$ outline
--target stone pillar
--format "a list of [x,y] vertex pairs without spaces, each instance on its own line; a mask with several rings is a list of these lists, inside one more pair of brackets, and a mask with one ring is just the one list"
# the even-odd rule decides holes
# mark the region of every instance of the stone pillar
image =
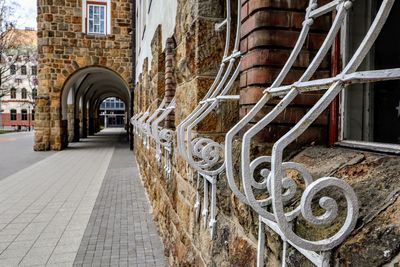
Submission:
[[93,117],[89,117],[89,133],[87,133],[91,136],[94,135],[95,131],[95,119]]
[[82,122],[82,138],[87,138],[88,128],[87,126],[88,124],[87,116],[84,114]]
[[76,118],[74,120],[74,140],[72,141],[76,142],[79,142],[80,136],[80,120]]
[[[240,78],[240,113],[241,117],[245,116],[261,97],[265,89],[272,84],[286,62],[299,36],[304,18],[304,11],[308,2],[295,0],[283,1],[242,0],[241,51],[243,55]],[[254,138],[254,142],[274,142],[293,127],[317,101],[320,95],[313,93],[299,95],[293,102],[280,116]],[[325,33],[330,27],[330,16],[325,16],[315,23],[299,57],[294,65],[294,69],[288,74],[284,84],[293,83],[302,75],[324,40]],[[313,141],[326,141],[328,120],[327,113],[324,113],[314,126],[309,128],[298,141],[298,143],[309,143]],[[318,78],[329,77],[330,71],[329,60],[325,60],[314,77]],[[278,103],[279,99],[274,99],[267,104],[257,117],[260,118],[269,112]]]
[[[176,48],[175,42],[173,38],[168,38],[166,43],[165,56],[165,95],[167,103],[169,104],[175,96],[176,87],[175,72],[175,46]],[[173,111],[165,120],[165,128],[175,128],[175,116]]]
[[62,120],[61,123],[61,149],[68,147],[68,120]]
[[34,151],[46,151],[50,149],[50,98],[47,96],[41,96],[39,95],[36,100],[35,117],[35,138]]
[[79,138],[82,138],[83,136],[83,122],[84,118],[83,115],[83,111],[81,110],[79,110]]
[[67,108],[67,114],[68,126],[67,124],[68,132],[68,142],[73,142],[74,140],[74,110],[75,108],[73,104],[69,104]]

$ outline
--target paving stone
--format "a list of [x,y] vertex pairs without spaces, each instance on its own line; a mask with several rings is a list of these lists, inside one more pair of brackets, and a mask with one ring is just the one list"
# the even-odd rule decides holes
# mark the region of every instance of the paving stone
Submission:
[[[144,252],[146,246],[151,259],[157,258],[164,259],[157,262],[152,261],[151,266],[163,267],[166,266],[164,258],[162,242],[158,234],[150,213],[150,206],[145,194],[145,190],[140,180],[132,153],[127,148],[126,143],[121,142],[116,148],[112,158],[94,207],[77,255],[85,255],[84,260],[80,256],[75,259],[74,266],[136,266],[138,263],[147,264]],[[130,247],[140,248],[143,252],[142,256],[138,257],[129,250]],[[128,259],[132,255],[136,260],[135,265],[128,265]],[[146,237],[153,242],[144,243],[142,237]]]
[[[82,142],[73,144],[72,148],[55,154],[27,168],[0,181],[0,266],[76,266],[135,266],[139,263],[145,266],[165,266],[163,247],[150,214],[150,207],[138,175],[133,156],[118,129],[102,133],[99,138],[87,139]],[[132,256],[136,260],[134,265],[129,264]],[[142,252],[138,258],[137,251]],[[156,263],[153,259],[160,259]]]

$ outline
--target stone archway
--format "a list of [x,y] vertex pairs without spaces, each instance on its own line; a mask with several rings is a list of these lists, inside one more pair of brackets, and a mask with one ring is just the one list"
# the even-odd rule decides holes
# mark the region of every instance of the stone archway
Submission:
[[122,100],[125,104],[126,114],[129,114],[130,92],[127,84],[122,77],[110,69],[94,66],[79,70],[72,74],[64,84],[61,97],[61,148],[65,148],[69,142],[75,141],[93,134],[99,130],[98,123],[99,106],[106,97],[116,97]]

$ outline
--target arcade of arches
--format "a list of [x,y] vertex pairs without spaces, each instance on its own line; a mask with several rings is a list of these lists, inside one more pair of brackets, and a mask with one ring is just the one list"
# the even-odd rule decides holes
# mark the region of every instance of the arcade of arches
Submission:
[[111,71],[103,68],[95,67],[91,67],[79,71],[73,75],[66,83],[63,89],[61,105],[62,125],[63,132],[62,139],[62,146],[65,147],[70,142],[79,141],[80,136],[84,138],[97,132],[100,130],[99,112],[101,103],[106,99],[110,97],[116,97],[122,100],[125,104],[125,119],[129,113],[130,92],[127,85],[118,75]]
[[[100,106],[103,101],[111,97],[116,97],[123,101],[125,105],[125,125],[128,124],[128,117],[130,113],[130,92],[128,84],[123,78],[113,71],[102,67],[94,66],[78,70],[74,73],[65,81],[60,97],[60,106],[58,110],[50,107],[50,111],[57,111],[49,114],[51,118],[50,125],[51,125],[50,132],[54,126],[57,133],[59,127],[59,135],[49,139],[50,149],[57,150],[63,149],[68,146],[68,142],[78,142],[80,138],[85,138],[100,131]],[[35,147],[36,150],[46,150],[49,148],[45,146],[39,147],[40,132],[36,132]],[[44,102],[44,98],[38,100],[38,103]]]

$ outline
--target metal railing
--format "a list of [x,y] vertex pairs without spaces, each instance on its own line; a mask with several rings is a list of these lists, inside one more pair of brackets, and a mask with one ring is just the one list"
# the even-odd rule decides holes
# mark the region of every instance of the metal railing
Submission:
[[[240,96],[228,94],[240,71],[240,56],[239,47],[241,23],[240,19],[241,1],[238,1],[238,18],[235,42],[231,49],[231,2],[226,0],[227,18],[215,28],[226,26],[226,41],[224,55],[216,79],[203,99],[188,117],[179,124],[176,131],[178,152],[190,167],[189,175],[195,177],[197,172],[196,218],[200,217],[200,181],[204,181],[203,212],[205,226],[210,228],[211,237],[214,237],[216,226],[216,184],[219,175],[225,170],[230,188],[240,201],[250,206],[259,216],[259,225],[257,267],[262,267],[264,263],[265,241],[265,226],[269,228],[280,236],[283,242],[282,266],[286,266],[287,252],[289,246],[293,247],[314,264],[318,266],[330,266],[331,256],[330,251],[344,241],[354,228],[358,215],[358,200],[352,187],[343,180],[332,177],[324,177],[314,180],[309,172],[303,165],[293,162],[283,162],[283,153],[286,148],[305,132],[346,86],[350,84],[400,79],[400,69],[357,71],[360,65],[370,50],[386,21],[395,0],[383,0],[379,10],[365,37],[351,59],[338,76],[325,79],[311,80],[313,76],[331,48],[334,41],[344,24],[352,5],[352,1],[344,0],[336,0],[320,6],[317,0],[309,0],[302,29],[296,44],[289,58],[278,76],[271,86],[265,90],[262,97],[257,103],[226,135],[224,144],[220,144],[212,139],[193,134],[194,129],[214,110],[218,108],[221,101],[231,100],[238,101]],[[297,96],[306,92],[326,90],[318,101],[301,120],[273,145],[271,154],[252,158],[250,151],[253,138],[276,118],[285,111]],[[163,146],[168,160],[165,166],[166,174],[170,178],[174,131],[159,126],[176,107],[175,98],[167,107],[164,103],[151,115],[148,110],[134,116],[131,121],[134,127],[136,135],[153,137],[156,142],[156,160],[161,161]],[[290,85],[281,86],[299,55],[309,35],[311,27],[316,19],[332,12],[336,12],[335,18],[322,45],[304,73],[298,81]],[[345,217],[339,229],[329,237],[319,240],[308,240],[295,232],[293,222],[301,216],[308,224],[320,227],[330,225],[340,215],[338,201],[331,196],[321,196],[326,188],[335,188],[344,198],[347,206]],[[233,144],[235,136],[248,125],[268,102],[273,99],[279,99],[279,103],[267,114],[245,132],[241,145],[239,178],[234,170],[233,155]],[[305,187],[301,191],[295,180],[285,175],[289,170],[294,171],[301,176]],[[317,199],[322,212],[315,216],[313,208],[314,199]],[[289,209],[289,203],[299,197],[299,203],[295,208]],[[209,187],[211,183],[211,203],[209,199]],[[208,210],[210,205],[211,211],[208,217]]]
[[174,131],[170,129],[166,128],[160,126],[161,122],[165,121],[171,113],[176,109],[176,101],[174,97],[169,104],[163,111],[152,123],[151,127],[152,131],[152,135],[155,141],[156,145],[156,158],[157,162],[161,163],[162,155],[162,147],[164,150],[164,169],[166,177],[169,179],[171,178],[172,166],[172,155]]
[[[288,245],[292,246],[317,266],[330,266],[330,250],[342,243],[354,228],[358,217],[358,203],[356,195],[351,186],[342,180],[332,177],[324,177],[313,181],[311,174],[302,165],[292,162],[283,162],[283,151],[303,133],[333,101],[347,84],[400,79],[400,69],[360,72],[356,71],[373,45],[387,18],[395,0],[384,0],[367,34],[350,61],[338,76],[332,78],[309,81],[330,49],[352,5],[351,1],[336,0],[319,7],[316,0],[310,0],[302,30],[296,45],[286,64],[272,86],[264,91],[264,95],[248,114],[235,126],[230,130],[226,137],[225,144],[226,171],[229,184],[232,190],[241,201],[251,206],[259,215],[259,237],[257,266],[263,266],[265,239],[265,225],[282,237],[283,243],[282,265],[286,266],[287,251]],[[251,142],[255,135],[266,127],[285,110],[297,95],[307,92],[326,90],[322,97],[300,121],[273,145],[272,154],[251,159],[250,148]],[[280,86],[291,69],[305,42],[312,24],[320,16],[336,10],[337,13],[325,40],[314,59],[298,82],[287,86]],[[321,196],[326,188],[334,188],[344,196],[347,206],[347,212],[343,223],[337,232],[325,239],[313,241],[306,239],[295,233],[292,225],[294,220],[301,216],[308,224],[320,227],[330,225],[338,216],[338,203],[333,197]],[[241,149],[240,175],[244,192],[240,190],[234,175],[232,153],[233,139],[256,115],[271,99],[277,97],[281,98],[278,104],[264,117],[244,133]],[[301,195],[300,204],[292,210],[288,210],[287,204],[294,199],[298,187],[294,179],[285,176],[287,170],[295,170],[303,178],[305,188]],[[324,211],[322,215],[314,215],[312,207],[313,201],[317,196],[319,200],[319,206]],[[261,198],[256,194],[261,190],[268,195]],[[265,164],[270,164],[270,169],[261,167]],[[259,176],[254,172],[261,168]],[[261,182],[255,178],[262,176]]]
[[[203,179],[204,188],[203,199],[203,208],[202,215],[204,219],[204,225],[209,227],[211,236],[214,237],[216,225],[216,204],[217,182],[218,176],[225,170],[225,163],[223,157],[223,145],[211,139],[194,134],[193,131],[208,115],[216,109],[222,101],[239,100],[239,96],[229,96],[228,94],[239,74],[241,62],[241,54],[239,50],[241,21],[240,15],[241,9],[241,4],[239,0],[237,10],[238,14],[235,40],[233,46],[231,44],[232,17],[231,0],[226,0],[226,18],[220,23],[216,25],[216,31],[226,26],[226,37],[224,53],[219,70],[213,83],[204,97],[190,115],[183,120],[177,127],[177,145],[179,153],[192,169],[189,173],[197,172],[197,194],[195,206],[196,220],[198,219],[200,212],[200,198],[199,189],[200,179]],[[211,200],[209,204],[209,186],[211,186]],[[208,209],[210,205],[210,215]]]

